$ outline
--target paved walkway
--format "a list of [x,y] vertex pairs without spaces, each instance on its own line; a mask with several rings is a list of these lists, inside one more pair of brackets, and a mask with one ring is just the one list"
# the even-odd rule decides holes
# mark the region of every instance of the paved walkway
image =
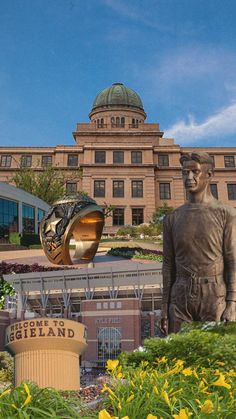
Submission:
[[[6,261],[10,263],[14,263],[25,264],[31,265],[36,263],[39,265],[53,267],[58,266],[51,263],[47,258],[44,253],[42,249],[27,249],[25,250],[3,251],[0,252],[0,261]],[[99,265],[120,264],[124,261],[131,263],[144,263],[144,260],[136,261],[138,260],[133,261],[119,257],[115,257],[105,254],[111,247],[105,247],[103,242],[103,246],[99,247],[93,262],[98,266]],[[136,244],[134,240],[134,245],[142,247],[147,249],[160,250],[161,246],[156,243],[142,242],[138,241]],[[88,263],[74,263],[73,267],[80,268],[88,267]],[[71,257],[73,261],[74,250],[71,250]],[[121,246],[126,246],[122,242]],[[68,266],[71,267],[71,265]]]
[[[4,252],[0,252],[0,261],[5,261],[10,263],[14,263],[25,264],[31,265],[36,263],[43,266],[48,266],[53,267],[58,266],[51,263],[47,258],[44,253],[42,249],[28,249],[26,250],[8,251]],[[97,266],[101,264],[104,265],[114,264],[114,262],[120,264],[125,260],[131,263],[137,263],[137,261],[133,262],[129,260],[119,257],[114,257],[106,254],[108,249],[100,248],[98,251],[93,261]],[[74,264],[73,267],[80,268],[88,267],[88,263],[80,263],[78,264]],[[72,250],[71,256],[73,256],[74,251]]]

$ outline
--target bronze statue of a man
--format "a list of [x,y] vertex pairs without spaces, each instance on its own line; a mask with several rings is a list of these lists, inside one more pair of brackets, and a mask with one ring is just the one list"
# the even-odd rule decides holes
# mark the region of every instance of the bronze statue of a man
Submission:
[[213,197],[210,187],[214,169],[214,163],[212,157],[206,153],[193,153],[182,154],[181,159],[183,181],[188,197],[188,202],[181,206],[165,217],[163,234],[164,248],[163,275],[163,296],[161,328],[165,334],[179,331],[183,322],[200,321],[236,321],[236,210],[222,203]]

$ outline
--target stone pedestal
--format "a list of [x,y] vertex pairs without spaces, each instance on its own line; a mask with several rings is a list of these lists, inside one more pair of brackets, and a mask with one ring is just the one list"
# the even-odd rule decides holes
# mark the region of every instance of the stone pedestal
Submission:
[[6,349],[15,356],[15,385],[19,385],[22,380],[28,380],[37,383],[41,388],[48,387],[53,387],[62,390],[78,390],[80,387],[80,375],[79,356],[87,348],[86,339],[86,330],[84,325],[71,320],[63,319],[55,319],[45,317],[36,319],[20,321],[9,326],[6,331]]

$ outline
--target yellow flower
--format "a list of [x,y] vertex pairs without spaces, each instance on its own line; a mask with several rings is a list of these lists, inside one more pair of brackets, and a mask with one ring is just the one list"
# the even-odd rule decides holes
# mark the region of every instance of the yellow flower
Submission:
[[0,396],[0,398],[10,393],[11,391],[11,389],[8,389],[4,391]]
[[157,416],[150,414],[149,413],[146,419],[158,419]]
[[122,407],[120,401],[118,404],[118,409],[121,410],[122,410]]
[[230,389],[231,387],[231,385],[227,383],[226,383],[224,375],[221,373],[220,372],[218,380],[216,380],[216,381],[212,383],[212,385],[222,387],[226,387],[224,388]]
[[112,389],[107,386],[106,383],[105,383],[101,391],[101,393],[108,392],[110,395],[118,400],[117,396],[115,394],[112,390]]
[[228,376],[232,377],[236,377],[236,371],[232,369],[230,369],[227,374]]
[[196,371],[197,370],[193,370],[193,374],[195,377],[195,378],[199,379],[199,377]]
[[159,363],[167,363],[168,359],[164,356],[160,358],[156,358],[156,361]]
[[158,395],[159,393],[159,392],[156,386],[154,386],[153,389],[155,394]]
[[123,375],[120,371],[117,375],[118,380],[119,379],[123,378]]
[[188,419],[189,417],[187,410],[188,409],[181,409],[178,415],[173,415],[173,418],[176,419]]
[[129,402],[133,400],[134,398],[134,394],[132,394],[127,398],[126,402]]
[[106,368],[109,370],[114,371],[112,370],[116,369],[119,364],[119,360],[108,360],[107,363]]
[[108,413],[106,409],[104,409],[100,411],[99,414],[98,418],[101,419],[112,419],[111,415]]
[[163,390],[164,389],[168,388],[169,384],[167,380],[165,380],[165,382],[163,386]]
[[161,395],[164,399],[166,403],[170,408],[171,406],[171,404],[167,393],[164,389],[161,394]]
[[205,401],[201,408],[201,413],[210,413],[214,410],[214,406],[211,400],[209,400],[209,399]]
[[186,376],[190,376],[194,373],[193,372],[191,368],[185,368],[184,370],[183,368],[182,374]]
[[24,384],[24,388],[27,395],[27,397],[24,402],[22,406],[23,407],[27,405],[31,402],[32,398],[32,396],[31,396],[29,388],[27,384],[25,382]]
[[216,364],[218,364],[220,366],[224,366],[225,364],[225,362],[219,361],[217,361]]
[[141,365],[140,363],[141,368],[143,368],[147,366],[148,366],[149,362],[147,361],[141,361]]
[[123,417],[120,419],[129,419],[129,417],[127,416]]
[[179,367],[182,367],[184,363],[184,361],[182,360],[178,360],[180,359],[177,360],[175,365]]
[[141,380],[143,381],[147,373],[146,371],[141,371],[139,375],[140,375]]

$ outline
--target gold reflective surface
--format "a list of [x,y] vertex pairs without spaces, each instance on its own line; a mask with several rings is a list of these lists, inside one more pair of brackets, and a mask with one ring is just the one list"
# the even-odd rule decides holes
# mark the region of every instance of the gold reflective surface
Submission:
[[67,197],[54,203],[42,221],[40,227],[40,236],[42,245],[45,253],[50,262],[60,265],[69,265],[73,264],[70,254],[70,240],[74,238],[75,252],[73,259],[90,262],[94,257],[100,241],[104,224],[104,216],[102,208],[97,205],[95,201],[88,197],[78,193],[75,197]]

